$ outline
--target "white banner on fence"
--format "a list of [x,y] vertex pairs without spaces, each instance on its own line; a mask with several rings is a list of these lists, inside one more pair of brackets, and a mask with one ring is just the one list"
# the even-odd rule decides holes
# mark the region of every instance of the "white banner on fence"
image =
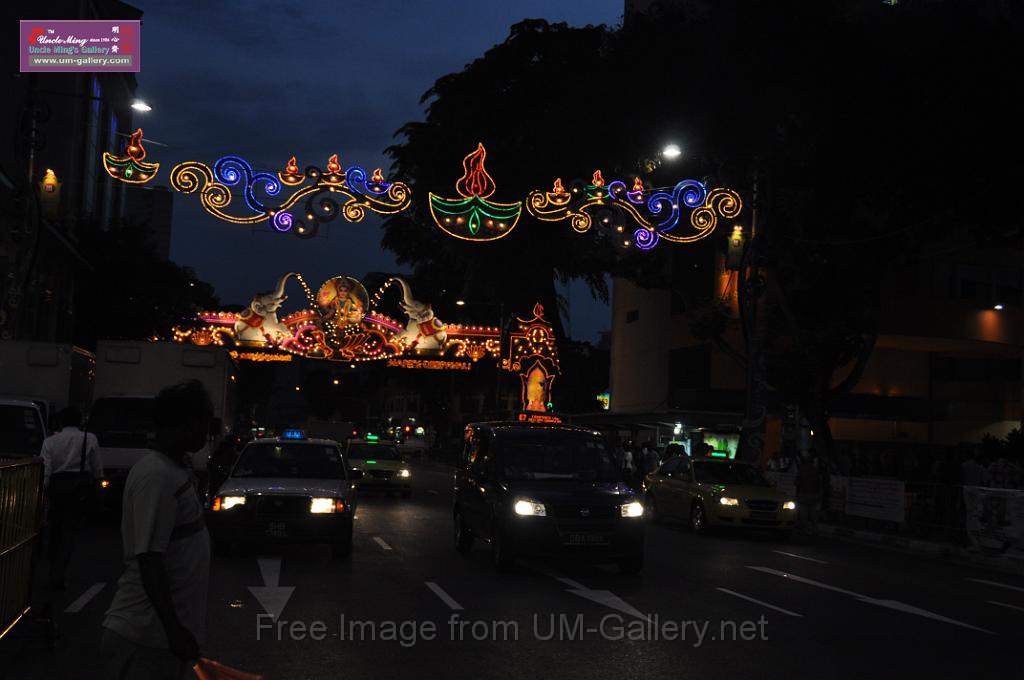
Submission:
[[902,523],[905,518],[905,489],[903,481],[889,479],[858,477],[831,476],[831,496],[829,500],[829,509],[849,515],[898,523]]
[[965,486],[963,491],[966,515],[966,529],[972,545],[984,551],[1024,556],[1024,491],[973,486]]

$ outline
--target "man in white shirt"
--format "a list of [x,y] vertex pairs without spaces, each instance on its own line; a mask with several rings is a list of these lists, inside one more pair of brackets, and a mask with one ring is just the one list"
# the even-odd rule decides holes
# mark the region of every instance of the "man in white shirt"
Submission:
[[210,544],[189,455],[205,446],[214,409],[207,391],[195,380],[163,389],[154,401],[158,451],[151,452],[132,467],[124,491],[122,525],[125,569],[105,619],[100,651],[108,666],[106,678],[155,680],[191,677],[190,668],[199,656],[199,645],[204,638],[210,562]]
[[40,453],[44,463],[44,485],[48,502],[50,585],[52,589],[61,590],[65,589],[65,574],[73,552],[75,536],[87,511],[91,489],[103,475],[102,463],[99,456],[97,437],[80,430],[82,414],[76,407],[68,407],[59,413],[60,431],[45,439]]

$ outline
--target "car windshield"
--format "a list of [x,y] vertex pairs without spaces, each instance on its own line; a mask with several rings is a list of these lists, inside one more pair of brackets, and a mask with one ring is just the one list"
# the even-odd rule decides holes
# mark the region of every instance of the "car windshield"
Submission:
[[88,430],[96,435],[100,446],[115,448],[150,448],[155,444],[156,430],[153,398],[100,398],[95,401],[88,421]]
[[336,447],[327,445],[267,442],[248,445],[243,451],[232,472],[231,477],[303,478],[316,479],[345,479],[345,471],[340,450]]
[[770,482],[755,468],[749,465],[740,463],[722,463],[694,462],[694,475],[697,482],[713,484],[737,484],[757,486],[771,486]]
[[400,454],[396,447],[392,445],[373,444],[365,443],[359,443],[357,444],[351,444],[348,449],[348,457],[353,460],[401,460]]
[[500,476],[506,480],[526,480],[559,479],[612,482],[621,480],[620,470],[604,441],[596,437],[562,432],[540,432],[526,435],[515,435],[496,438],[494,445],[500,464]]
[[4,433],[3,440],[0,444],[0,454],[12,455],[39,455],[43,440],[42,424],[37,410],[31,407],[16,405],[0,405],[0,432]]

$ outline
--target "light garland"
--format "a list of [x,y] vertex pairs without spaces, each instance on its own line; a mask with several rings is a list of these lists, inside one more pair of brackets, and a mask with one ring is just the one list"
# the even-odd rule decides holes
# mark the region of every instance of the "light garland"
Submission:
[[[311,238],[317,234],[320,224],[332,221],[339,215],[350,222],[360,222],[368,211],[383,215],[395,214],[408,208],[411,203],[411,192],[406,184],[399,182],[387,182],[378,168],[369,179],[362,168],[354,165],[344,170],[336,153],[329,158],[326,170],[311,166],[300,172],[295,156],[291,157],[283,170],[276,173],[255,172],[250,164],[238,156],[224,156],[211,167],[199,161],[189,161],[176,165],[171,173],[171,187],[184,194],[198,193],[202,207],[211,215],[229,223],[251,225],[267,222],[277,232],[293,234],[301,238]],[[241,189],[245,204],[251,214],[234,214],[227,211],[233,199],[230,188],[235,186]],[[293,190],[281,200],[277,198],[285,186]]]
[[[590,231],[595,219],[617,234],[624,234],[626,217],[635,222],[632,243],[642,250],[650,250],[662,239],[675,243],[690,243],[709,236],[714,230],[720,217],[730,219],[737,217],[742,209],[742,202],[737,192],[723,188],[707,189],[703,183],[696,180],[684,180],[677,183],[671,191],[647,191],[639,177],[634,178],[631,189],[622,180],[605,181],[600,170],[596,170],[589,184],[575,183],[571,191],[565,189],[560,178],[556,179],[551,191],[535,190],[527,197],[527,211],[540,221],[554,222],[569,220],[573,230],[581,234]],[[688,224],[694,229],[690,234],[672,231],[682,222],[685,208],[689,210]],[[623,235],[622,246],[629,247],[631,240]]]
[[522,211],[522,202],[502,203],[486,200],[496,191],[496,185],[485,169],[486,149],[482,143],[478,143],[477,149],[463,158],[464,175],[456,182],[456,190],[462,198],[445,198],[429,192],[429,206],[435,224],[451,236],[468,241],[493,241],[505,237],[515,228]]
[[561,372],[556,340],[551,325],[545,320],[543,306],[538,303],[533,307],[533,317],[526,319],[516,317],[519,329],[509,334],[508,353],[501,361],[501,367],[506,370],[518,373],[521,381],[521,394],[522,408],[524,412],[546,412],[549,408],[554,380]]
[[125,156],[115,156],[107,151],[102,154],[102,161],[104,168],[109,176],[119,181],[130,184],[144,184],[152,180],[159,170],[160,163],[145,163],[146,151],[143,145],[143,128],[138,128],[131,136],[125,150]]

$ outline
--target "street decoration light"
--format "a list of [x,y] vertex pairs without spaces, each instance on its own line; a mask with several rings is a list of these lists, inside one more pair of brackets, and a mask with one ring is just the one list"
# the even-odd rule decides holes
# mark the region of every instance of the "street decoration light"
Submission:
[[[627,221],[632,221],[632,243],[642,250],[652,249],[662,240],[677,243],[689,243],[708,237],[717,226],[719,218],[733,219],[743,210],[739,193],[727,188],[707,188],[703,182],[691,179],[681,180],[669,191],[647,189],[639,177],[635,177],[630,188],[621,180],[605,181],[601,171],[596,170],[589,183],[575,182],[567,191],[560,178],[556,179],[551,191],[535,190],[527,198],[527,208],[530,214],[539,220],[553,222],[568,220],[576,233],[588,233],[595,221],[621,235],[627,230]],[[630,246],[630,239],[622,237],[624,247]],[[676,228],[685,223],[689,225],[689,230]]]
[[673,143],[669,143],[662,149],[662,155],[665,159],[672,160],[679,158],[682,154],[682,148],[677,144]]
[[463,158],[464,173],[456,183],[456,189],[461,198],[445,198],[431,192],[429,196],[430,212],[436,225],[450,235],[463,240],[474,241],[492,241],[505,237],[515,228],[522,211],[522,201],[511,203],[500,203],[487,200],[496,190],[496,185],[485,168],[486,150],[482,143],[478,143],[477,149]]
[[143,144],[143,128],[137,128],[126,145],[124,156],[115,156],[108,152],[104,152],[102,156],[103,165],[108,175],[117,180],[131,184],[144,184],[152,180],[159,170],[160,164],[144,162],[146,151]]
[[[518,320],[520,328],[509,335],[507,354],[502,358],[502,330],[495,326],[441,323],[433,314],[432,305],[416,300],[407,281],[399,277],[391,277],[369,297],[361,283],[348,276],[333,276],[314,293],[301,274],[290,272],[281,277],[272,291],[255,295],[247,310],[240,312],[210,311],[198,313],[196,327],[174,329],[173,339],[177,342],[228,347],[239,360],[274,361],[274,356],[345,362],[353,369],[357,362],[385,360],[388,367],[405,369],[467,371],[482,360],[501,360],[501,369],[517,373],[522,381],[523,411],[551,411],[551,386],[560,371],[555,333],[544,317],[542,305],[535,305],[532,318]],[[279,317],[288,283],[293,279],[302,286],[308,306]],[[399,307],[407,318],[405,324],[380,309],[384,294],[394,287],[402,291]]]
[[137,112],[146,113],[150,112],[152,108],[149,104],[144,101],[140,99],[135,99],[131,105],[131,108]]
[[[252,225],[269,221],[272,228],[279,233],[291,233],[301,238],[311,238],[317,234],[320,224],[332,221],[340,215],[349,222],[361,222],[368,210],[381,215],[395,214],[407,209],[411,203],[411,192],[406,184],[399,182],[388,182],[378,168],[369,177],[363,168],[356,166],[343,168],[335,153],[328,160],[326,169],[310,165],[301,171],[295,157],[291,157],[283,170],[276,173],[255,171],[248,162],[237,156],[229,155],[221,158],[211,167],[199,161],[189,161],[176,165],[171,173],[171,187],[184,194],[198,193],[201,205],[207,213],[230,223]],[[232,204],[231,187],[237,187],[242,192],[248,213],[236,214],[226,211]],[[282,197],[286,189],[291,192]]]

